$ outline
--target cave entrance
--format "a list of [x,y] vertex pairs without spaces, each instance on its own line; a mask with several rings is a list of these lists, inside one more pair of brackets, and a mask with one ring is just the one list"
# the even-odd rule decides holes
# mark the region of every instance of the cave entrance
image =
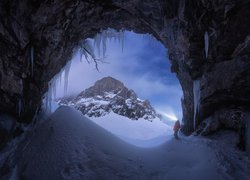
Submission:
[[157,145],[164,142],[168,139],[172,138],[172,127],[176,119],[182,119],[181,97],[182,93],[181,87],[178,80],[174,74],[170,72],[170,62],[167,58],[168,54],[167,50],[162,44],[149,34],[137,34],[131,31],[117,31],[113,29],[107,29],[97,34],[94,39],[89,39],[82,41],[80,45],[74,50],[74,54],[72,58],[68,63],[49,83],[49,88],[45,102],[45,106],[50,113],[54,111],[61,105],[71,106],[79,110],[84,115],[97,124],[128,142],[142,147]]

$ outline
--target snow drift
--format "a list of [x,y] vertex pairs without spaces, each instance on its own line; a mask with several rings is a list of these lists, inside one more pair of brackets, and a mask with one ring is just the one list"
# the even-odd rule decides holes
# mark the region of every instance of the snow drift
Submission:
[[68,107],[60,107],[50,118],[50,120],[41,125],[36,131],[29,144],[23,153],[22,157],[19,161],[17,169],[17,177],[24,179],[33,179],[37,180],[44,179],[134,179],[184,179],[201,180],[220,179],[219,169],[215,154],[203,141],[197,138],[184,138],[180,141],[173,140],[154,148],[140,148],[127,144],[104,129],[100,127],[85,117],[79,112],[72,108]]

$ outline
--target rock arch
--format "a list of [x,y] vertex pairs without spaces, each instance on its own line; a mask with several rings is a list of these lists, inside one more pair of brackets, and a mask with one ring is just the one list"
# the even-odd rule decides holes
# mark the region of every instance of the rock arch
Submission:
[[[147,0],[143,1],[135,0],[109,0],[105,1],[99,0],[66,0],[62,1],[56,0],[23,0],[18,2],[3,0],[0,4],[0,89],[0,111],[16,116],[20,115],[20,121],[30,121],[41,101],[41,97],[48,87],[47,83],[66,63],[70,58],[74,48],[80,40],[95,36],[102,29],[110,28],[131,30],[142,33],[149,33],[164,44],[169,51],[169,56],[172,66],[172,71],[176,73],[182,87],[184,95],[182,103],[186,133],[194,130],[193,122],[194,108],[193,81],[199,79],[200,109],[197,118],[197,125],[204,118],[220,108],[225,108],[232,105],[248,106],[250,101],[250,72],[249,68],[250,64],[249,58],[250,46],[250,23],[248,19],[250,12],[250,4],[248,0],[164,0]],[[24,106],[20,111],[19,105]]]

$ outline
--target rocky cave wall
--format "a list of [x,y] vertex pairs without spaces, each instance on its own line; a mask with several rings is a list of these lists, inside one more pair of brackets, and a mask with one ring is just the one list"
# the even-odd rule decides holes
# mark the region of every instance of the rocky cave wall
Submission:
[[[183,110],[184,132],[190,133],[207,117],[213,114],[218,110],[241,106],[243,110],[249,107],[250,97],[250,20],[250,0],[147,0],[143,1],[135,0],[86,0],[82,1],[78,0],[23,0],[17,1],[1,0],[0,6],[0,111],[14,116],[22,122],[30,122],[36,110],[40,107],[42,95],[47,91],[49,81],[70,59],[75,49],[82,40],[94,36],[103,29],[109,28],[132,30],[138,33],[150,33],[158,40],[162,42],[168,50],[170,60],[172,65],[171,70],[177,75],[183,90],[182,104]],[[196,127],[194,127],[194,101],[193,88],[194,80],[199,83],[199,112],[196,117]]]

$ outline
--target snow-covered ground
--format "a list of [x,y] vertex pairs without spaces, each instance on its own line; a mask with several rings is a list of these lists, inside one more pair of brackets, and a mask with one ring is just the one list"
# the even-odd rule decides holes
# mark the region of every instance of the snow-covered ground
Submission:
[[90,117],[89,119],[105,129],[121,138],[123,140],[137,146],[144,147],[150,147],[158,145],[163,143],[171,138],[173,134],[172,126],[170,126],[164,123],[157,117],[152,120],[152,122],[141,118],[137,120],[132,120],[127,117],[116,114],[117,113],[110,112],[110,113],[104,116],[98,117]]
[[[72,108],[68,107],[60,107],[50,118],[50,120],[41,125],[36,131],[29,144],[23,151],[23,155],[19,160],[16,169],[16,173],[14,177],[18,177],[21,179],[33,179],[37,180],[44,179],[72,179],[76,180],[85,179],[141,179],[145,180],[150,179],[154,179],[181,180],[185,179],[196,180],[221,180],[234,179],[229,173],[224,161],[219,158],[216,149],[224,147],[216,146],[211,146],[212,140],[196,137],[186,137],[182,136],[180,140],[171,139],[160,145],[152,148],[139,148],[123,141],[108,131],[94,123],[85,117],[79,112]],[[246,179],[250,176],[244,176],[240,176],[241,179]],[[235,167],[235,171],[240,170]]]

